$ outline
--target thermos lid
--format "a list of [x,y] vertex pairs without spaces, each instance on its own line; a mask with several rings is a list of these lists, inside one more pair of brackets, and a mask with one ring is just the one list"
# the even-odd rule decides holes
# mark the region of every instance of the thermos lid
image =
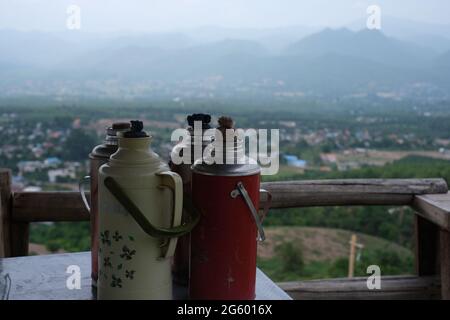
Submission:
[[130,126],[130,122],[116,122],[106,129],[106,137],[103,143],[94,147],[92,151],[89,156],[92,159],[109,159],[110,155],[117,151],[118,145],[118,140],[117,133],[129,130]]
[[194,128],[194,122],[199,121],[201,121],[202,125],[202,129],[205,130],[209,129],[212,127],[210,125],[211,117],[209,114],[205,114],[199,113],[198,114],[194,114],[187,116],[187,121],[190,128]]
[[[208,114],[198,113],[193,113],[195,114],[188,115],[186,119],[188,124],[187,130],[190,135],[191,139],[187,141],[183,140],[182,142],[178,143],[172,148],[170,157],[175,156],[182,156],[186,152],[190,152],[191,158],[195,160],[195,149],[198,144],[203,150],[206,145],[212,141],[212,134],[206,136],[206,130],[211,129],[210,122],[212,117]],[[201,132],[195,132],[194,130],[195,122],[201,122]],[[199,135],[200,133],[201,137],[196,137],[195,134]]]
[[[195,122],[201,122],[201,132],[202,136],[200,140],[202,145],[205,145],[206,143],[211,141],[212,135],[207,136],[206,134],[205,136],[206,130],[212,129],[210,125],[211,117],[209,114],[198,113],[196,114],[188,115],[187,118],[188,126],[189,124],[188,130],[192,138],[193,137],[194,137],[194,134],[198,134],[194,131],[195,127]],[[191,145],[195,144],[196,139],[193,138],[191,140]]]
[[[197,129],[195,127],[195,122],[201,122],[201,130],[202,138],[201,140],[203,145],[206,142],[210,142],[212,139],[213,134],[207,135],[206,136],[206,131],[210,129],[211,129],[210,122],[212,117],[208,114],[199,113],[195,114],[194,114],[187,116],[188,128],[189,133],[193,138],[194,134],[198,134],[193,130]],[[194,144],[195,139],[191,139],[191,144]]]
[[149,137],[149,135],[144,131],[143,130],[143,122],[138,120],[133,120],[135,121],[131,121],[131,127],[129,131],[124,132],[123,137],[128,138],[136,138]]
[[[223,163],[212,163],[206,159],[200,159],[196,160],[191,168],[193,172],[206,175],[227,176],[245,176],[259,174],[260,172],[260,168],[257,162],[243,154],[244,141],[233,136],[234,138],[231,148],[227,146],[226,139],[226,130],[233,129],[233,120],[229,117],[223,117],[219,118],[219,126],[216,131],[222,134],[216,134],[216,138],[212,145],[221,137],[222,139]],[[215,148],[219,147],[218,143]]]
[[121,132],[129,130],[130,126],[130,123],[128,122],[114,122],[111,127],[107,128],[107,135],[116,137],[117,136],[117,132]]

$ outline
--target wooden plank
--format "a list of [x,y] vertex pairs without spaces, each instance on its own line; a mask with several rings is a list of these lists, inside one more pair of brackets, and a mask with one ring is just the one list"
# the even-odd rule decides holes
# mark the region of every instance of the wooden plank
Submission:
[[[91,287],[91,257],[90,252],[84,252],[80,253],[46,255],[3,259],[0,271],[0,279],[8,273],[12,281],[8,299],[12,300],[88,300],[95,299]],[[291,298],[262,272],[258,269],[256,275],[256,300],[287,300]],[[81,288],[74,290],[67,290],[66,283],[69,274],[65,272],[70,265],[76,265],[80,267],[81,279]],[[187,288],[174,284],[174,299],[187,299]],[[0,291],[0,299],[4,293]]]
[[0,257],[7,257],[11,255],[11,247],[10,230],[11,214],[12,198],[11,183],[11,179],[12,175],[10,170],[6,169],[0,168]]
[[350,279],[331,279],[278,283],[278,285],[290,295],[294,300],[338,300],[342,299],[361,300],[386,299],[400,299],[404,300],[423,299],[440,299],[440,288],[439,279],[435,277],[397,276],[385,276],[381,278],[381,289],[368,290],[366,282],[367,282],[367,277],[358,277]]
[[445,194],[441,194],[425,195],[415,196],[413,202],[412,206],[421,216],[434,223],[446,230],[450,230],[450,192]]
[[[13,219],[16,221],[30,222],[47,221],[89,221],[89,215],[84,206],[78,192],[18,192],[14,194],[13,209]],[[378,194],[366,195],[358,194],[336,195],[311,193],[285,195],[278,190],[272,190],[272,194],[273,200],[271,204],[271,208],[282,208],[299,207],[322,206],[349,205],[407,205],[411,203],[413,196],[407,195]],[[261,207],[266,203],[261,200]]]
[[448,187],[444,179],[348,179],[346,180],[314,180],[296,181],[270,182],[262,183],[261,187],[272,193],[272,208],[308,207],[315,206],[361,205],[410,205],[415,195],[431,194],[438,193],[448,193]]
[[450,300],[450,232],[446,230],[440,230],[440,258],[441,280],[441,291],[442,299]]
[[417,275],[422,276],[439,275],[439,227],[426,219],[418,215],[415,215],[415,235],[416,245],[415,243],[416,271]]
[[[272,208],[348,205],[410,205],[415,194],[422,194],[444,192],[448,191],[447,185],[443,179],[390,179],[386,180],[374,179],[352,179],[350,180],[326,180],[271,182],[263,183],[262,187],[272,193]],[[89,220],[88,214],[84,207],[78,192],[19,192],[14,194],[13,209],[13,217],[15,221],[80,221]]]
[[28,222],[43,221],[88,221],[90,218],[78,192],[19,192],[14,193],[13,202],[13,217],[14,221]]

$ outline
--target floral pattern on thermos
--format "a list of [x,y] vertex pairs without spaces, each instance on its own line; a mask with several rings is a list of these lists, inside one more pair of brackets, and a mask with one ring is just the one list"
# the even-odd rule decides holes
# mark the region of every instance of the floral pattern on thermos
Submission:
[[[126,267],[127,263],[131,261],[136,253],[136,249],[132,249],[134,240],[133,236],[129,235],[125,238],[129,240],[125,240],[123,235],[117,230],[113,233],[109,230],[100,231],[100,241],[102,245],[99,248],[99,254],[103,257],[101,261],[103,268],[100,269],[99,273],[99,277],[103,277],[106,281],[110,280],[110,286],[116,288],[121,288],[127,281],[131,281],[135,278],[136,271]],[[115,265],[112,264],[111,259],[114,255],[119,255],[119,264]],[[121,247],[121,250],[113,250],[113,247]]]

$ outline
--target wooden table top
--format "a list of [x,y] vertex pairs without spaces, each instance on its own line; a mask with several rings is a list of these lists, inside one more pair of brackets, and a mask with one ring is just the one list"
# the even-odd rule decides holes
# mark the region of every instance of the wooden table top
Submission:
[[[8,258],[0,259],[0,299],[21,300],[90,300],[95,299],[91,289],[90,268],[90,252],[82,252],[80,253],[74,253]],[[256,290],[256,300],[286,300],[291,299],[288,295],[264,274],[261,270],[257,269]],[[80,267],[81,277],[81,289],[67,289],[66,282],[70,274],[65,272],[70,265],[76,265]],[[174,285],[174,297],[177,299],[183,299],[187,298],[187,288]]]

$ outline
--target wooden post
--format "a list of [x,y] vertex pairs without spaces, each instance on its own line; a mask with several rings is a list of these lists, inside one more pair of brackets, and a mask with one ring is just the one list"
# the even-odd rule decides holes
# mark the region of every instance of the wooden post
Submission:
[[0,168],[0,257],[7,257],[11,256],[11,243],[10,238],[11,234],[10,230],[11,218],[12,202],[11,179],[11,171],[7,169]]
[[[405,207],[403,206],[399,208],[399,221],[398,219],[399,228],[401,231],[401,226],[402,226],[405,213]],[[403,241],[402,232],[400,231],[398,237],[399,244],[403,245]]]
[[440,259],[441,281],[441,291],[442,299],[450,300],[450,232],[446,230],[440,229]]
[[355,255],[357,240],[356,234],[352,234],[350,244],[350,252],[349,261],[348,274],[348,278],[353,278],[354,274]]
[[11,232],[10,236],[11,242],[11,257],[26,256],[28,255],[29,239],[29,228],[30,224],[26,222],[11,222]]
[[439,274],[440,267],[438,262],[439,260],[439,227],[426,219],[416,214],[415,217],[415,229],[416,251],[416,271],[418,276],[427,276]]

